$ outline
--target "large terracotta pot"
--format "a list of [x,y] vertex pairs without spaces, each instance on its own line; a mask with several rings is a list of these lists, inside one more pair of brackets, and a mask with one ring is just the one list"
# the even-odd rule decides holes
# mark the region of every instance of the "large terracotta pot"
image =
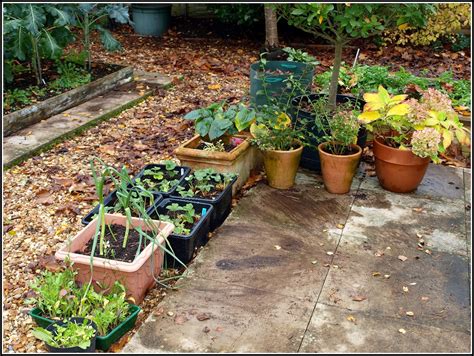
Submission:
[[384,144],[382,138],[378,137],[374,139],[373,153],[374,151],[376,173],[380,184],[384,189],[398,193],[408,193],[414,191],[422,181],[430,162],[430,158],[422,158],[415,155],[409,150],[402,150],[390,147]]
[[303,150],[303,145],[298,148],[290,151],[269,150],[263,151],[263,155],[264,165],[267,177],[268,183],[271,187],[279,189],[288,189],[293,186]]
[[[165,246],[165,240],[172,232],[174,228],[173,224],[161,221],[153,220],[161,233],[157,237],[155,245],[150,243],[139,255],[134,261],[130,263],[97,257],[93,257],[93,280],[98,281],[103,286],[108,287],[112,286],[115,281],[121,282],[126,287],[127,296],[133,297],[137,305],[143,300],[147,290],[155,284],[154,277],[158,277],[160,273],[163,261],[163,250],[158,245]],[[82,283],[88,283],[91,277],[90,260],[90,256],[82,253],[89,241],[94,237],[98,220],[97,216],[71,240],[66,242],[55,254],[55,259],[63,261],[68,258],[74,263],[72,267],[78,271],[77,280]],[[106,224],[117,224],[125,226],[127,217],[115,214],[105,214],[105,220]],[[146,231],[150,230],[143,219],[136,218],[132,218],[131,226],[135,227],[139,226]],[[102,290],[97,283],[93,283],[94,288],[98,291]]]
[[361,147],[355,144],[351,145],[352,149],[357,152],[349,155],[337,155],[329,153],[324,149],[329,143],[322,143],[318,146],[319,158],[320,156],[322,174],[325,187],[328,192],[336,194],[344,194],[350,191],[353,178],[357,170],[358,165],[362,152]]

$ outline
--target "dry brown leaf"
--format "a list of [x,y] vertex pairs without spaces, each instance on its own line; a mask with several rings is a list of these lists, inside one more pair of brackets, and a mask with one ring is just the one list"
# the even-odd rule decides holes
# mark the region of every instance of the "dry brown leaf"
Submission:
[[54,200],[52,196],[50,191],[45,189],[41,189],[41,190],[37,192],[36,197],[37,204],[50,205],[54,203]]
[[197,320],[202,321],[208,320],[210,319],[210,315],[206,313],[201,313],[197,315],[196,316]]
[[408,258],[406,256],[400,255],[399,254],[398,259],[402,261],[406,261]]
[[352,300],[355,301],[359,302],[362,301],[366,300],[367,298],[366,296],[358,295],[354,295],[356,296],[352,296]]

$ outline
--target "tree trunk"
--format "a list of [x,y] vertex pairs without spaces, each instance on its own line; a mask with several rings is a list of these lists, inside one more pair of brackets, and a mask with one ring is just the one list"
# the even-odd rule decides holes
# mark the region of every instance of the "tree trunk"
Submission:
[[266,37],[265,46],[270,50],[277,48],[279,45],[278,37],[277,22],[277,18],[276,13],[272,5],[267,3],[268,4],[264,4],[265,25]]
[[330,108],[334,111],[336,108],[336,101],[338,86],[338,81],[340,70],[342,58],[342,54],[343,44],[341,41],[335,41],[335,54],[331,79],[329,92],[329,96],[328,100]]

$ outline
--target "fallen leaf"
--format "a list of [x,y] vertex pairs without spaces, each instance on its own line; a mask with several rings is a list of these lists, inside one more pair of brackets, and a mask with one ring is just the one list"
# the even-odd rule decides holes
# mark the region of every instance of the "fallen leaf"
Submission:
[[406,330],[402,328],[401,327],[398,331],[403,334],[407,333],[406,332]]
[[189,320],[189,319],[185,317],[187,316],[181,315],[177,315],[174,319],[175,324],[181,325],[185,323],[185,322]]
[[219,84],[210,84],[212,85],[208,85],[208,89],[213,90],[217,90],[221,88],[221,85]]
[[385,279],[389,279],[391,275],[389,274],[385,274],[384,277]]
[[355,295],[357,296],[353,296],[352,299],[353,301],[357,301],[358,302],[363,301],[367,299],[367,297],[359,295]]
[[310,263],[314,264],[317,264],[318,261],[315,260]]
[[201,313],[196,316],[197,320],[202,321],[209,320],[210,318],[210,316],[206,313]]
[[413,208],[412,210],[416,212],[423,212],[423,209],[421,208]]
[[337,228],[339,229],[343,229],[345,225],[343,224],[337,224]]
[[402,261],[406,261],[408,258],[406,256],[400,255],[399,254],[398,259]]
[[209,333],[210,332],[210,328],[206,326],[203,328],[203,332],[205,333]]
[[404,292],[408,292],[409,291],[408,287],[404,286],[402,287],[404,288],[402,288]]
[[416,282],[411,282],[413,283],[409,283],[409,285],[413,286],[417,284]]
[[428,250],[427,248],[424,252],[430,255],[432,255],[432,251]]
[[418,233],[416,233],[416,234],[418,238],[422,238],[424,236],[422,234]]
[[330,251],[326,252],[326,254],[332,256],[330,255],[334,255],[334,253]]
[[373,272],[372,274],[374,277],[381,276],[381,273],[379,272]]
[[50,205],[54,203],[54,199],[52,198],[51,193],[49,190],[43,189],[36,193],[36,199],[37,203],[45,205]]
[[429,297],[423,296],[421,298],[422,301],[428,301],[429,299]]
[[349,321],[354,323],[355,324],[356,322],[356,318],[352,315],[348,315],[346,319]]
[[377,257],[380,257],[384,255],[384,252],[379,250],[377,251],[376,251],[374,255]]
[[407,311],[406,314],[408,316],[414,316],[414,312],[410,311]]
[[274,245],[274,246],[276,250],[280,250],[281,248],[282,247],[278,245]]
[[168,311],[167,314],[168,316],[172,316],[175,314],[171,311]]

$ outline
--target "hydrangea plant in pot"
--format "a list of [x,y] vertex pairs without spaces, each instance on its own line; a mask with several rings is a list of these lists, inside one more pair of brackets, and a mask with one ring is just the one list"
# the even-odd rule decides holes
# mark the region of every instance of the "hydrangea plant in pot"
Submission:
[[249,177],[251,170],[259,168],[262,163],[261,153],[250,145],[248,129],[250,125],[255,119],[255,111],[242,104],[234,105],[228,105],[224,102],[212,104],[206,107],[194,110],[185,115],[185,119],[194,121],[196,135],[184,143],[175,150],[175,154],[180,161],[182,165],[188,166],[195,170],[207,168],[211,168],[221,173],[234,173],[238,175],[238,179],[233,188],[234,195]]
[[330,110],[327,115],[332,117],[326,119],[319,116],[315,123],[324,136],[319,138],[321,142],[318,146],[322,174],[325,187],[328,192],[338,194],[344,194],[350,191],[352,181],[357,169],[362,152],[361,147],[356,144],[360,125],[357,118],[359,112],[352,110],[352,106],[349,102],[348,105],[341,105],[332,116]]
[[435,163],[440,163],[439,155],[445,152],[455,138],[461,145],[470,145],[469,131],[462,124],[452,106],[451,100],[444,94],[435,89],[422,90],[418,96],[409,98],[407,94],[392,96],[380,85],[377,93],[366,93],[363,98],[366,102],[363,113],[359,115],[359,119],[368,129],[374,133],[374,150],[376,173],[381,186],[390,191],[401,193],[406,193],[414,191],[422,181],[431,160]]

